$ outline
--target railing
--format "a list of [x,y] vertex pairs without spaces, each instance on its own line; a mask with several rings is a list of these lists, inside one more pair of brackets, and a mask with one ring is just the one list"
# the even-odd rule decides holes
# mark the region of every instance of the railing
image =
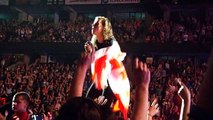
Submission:
[[[84,43],[58,43],[48,43],[32,42],[34,43],[28,42],[19,42],[15,43],[11,42],[7,43],[0,43],[0,49],[1,53],[13,53],[22,54],[20,53],[29,54],[35,53],[40,54],[79,54],[84,48]],[[201,44],[203,45],[198,44],[182,43],[183,44],[169,43],[164,44],[156,43],[121,43],[120,46],[121,46],[121,50],[128,53],[138,54],[145,53],[160,53],[165,54],[167,53],[172,54],[176,54],[181,53],[188,54],[194,53],[192,54],[206,53],[210,53],[211,48],[213,44],[212,43],[206,44]]]

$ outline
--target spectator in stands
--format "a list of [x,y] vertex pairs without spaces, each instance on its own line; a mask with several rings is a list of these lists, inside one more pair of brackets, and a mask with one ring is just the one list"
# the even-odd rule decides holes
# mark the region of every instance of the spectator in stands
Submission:
[[195,107],[194,106],[190,112],[189,118],[193,120],[212,120],[213,118],[212,114],[213,112],[213,103],[212,105],[213,98],[212,85],[213,65],[213,48],[209,57],[208,62],[208,66],[207,71],[205,75],[206,75],[202,84],[199,90],[199,93],[197,105]]
[[59,116],[55,119],[58,120],[103,120],[101,111],[100,110],[98,106],[93,100],[82,97],[74,97],[70,99],[69,99],[62,107],[59,112]]
[[13,113],[8,115],[7,118],[7,120],[18,120],[16,119],[23,120],[29,120],[31,116],[28,112],[28,108],[30,101],[30,97],[28,93],[24,92],[18,92],[13,96],[12,103],[12,107]]
[[[28,108],[30,103],[30,97],[28,93],[24,92],[18,92],[13,96],[12,103],[12,111],[9,110],[11,109],[7,109],[5,112],[5,116],[4,117],[1,113],[0,118],[2,120],[31,120],[32,118],[32,120],[36,119],[32,117],[35,117],[31,115],[33,115],[33,111],[32,111]],[[45,120],[52,120],[52,116],[50,112],[47,112],[46,115],[43,113],[39,114],[41,115],[39,116]]]

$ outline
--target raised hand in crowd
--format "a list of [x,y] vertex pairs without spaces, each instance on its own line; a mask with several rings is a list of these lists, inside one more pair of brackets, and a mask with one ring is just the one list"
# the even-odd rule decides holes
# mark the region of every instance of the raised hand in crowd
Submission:
[[136,88],[135,102],[133,110],[132,120],[147,120],[147,113],[149,108],[148,105],[148,91],[150,80],[150,71],[147,67],[146,63],[144,63],[137,58],[136,58],[134,62],[134,80]]
[[99,105],[105,105],[107,103],[108,99],[107,99],[103,96],[99,96],[99,97],[94,99],[94,102],[98,104]]
[[84,83],[87,70],[90,68],[92,61],[93,63],[95,53],[95,49],[96,48],[92,47],[92,51],[86,51],[82,52],[80,59],[78,61],[77,68],[75,72],[75,76],[72,82],[70,94],[70,98],[75,97],[81,97],[83,92],[82,93],[83,89],[83,85]]
[[47,114],[43,114],[43,120],[52,120],[53,118],[51,113],[49,111]]
[[95,50],[92,46],[92,51],[86,51],[82,52],[80,59],[78,61],[77,68],[75,73],[75,77],[72,82],[72,85],[70,91],[70,97],[67,101],[61,108],[59,112],[59,114],[56,120],[97,120],[101,120],[102,117],[101,114],[100,110],[96,103],[91,99],[89,99],[82,97],[83,86],[85,79],[86,73],[94,59],[94,56]]
[[149,107],[148,112],[148,120],[152,120],[152,117],[156,115],[160,112],[159,110],[159,106],[157,102],[157,99],[155,99],[151,104]]
[[181,81],[180,79],[176,79],[178,83],[180,86],[179,91],[178,89],[178,94],[182,101],[181,106],[181,108],[179,120],[188,120],[188,114],[190,113],[191,99],[191,95],[189,90],[186,85],[182,82]]

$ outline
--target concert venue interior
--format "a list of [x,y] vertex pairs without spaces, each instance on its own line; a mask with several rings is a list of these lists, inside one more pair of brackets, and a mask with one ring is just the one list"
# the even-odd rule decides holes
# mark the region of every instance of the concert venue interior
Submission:
[[[65,103],[69,93],[69,88],[72,87],[71,82],[74,78],[75,71],[77,66],[77,60],[80,56],[86,42],[91,40],[92,36],[91,30],[93,21],[96,16],[105,16],[110,20],[115,38],[121,47],[121,51],[126,53],[126,57],[123,61],[130,83],[130,103],[128,113],[129,118],[133,112],[133,105],[135,102],[135,85],[131,82],[134,76],[133,69],[133,62],[136,57],[147,64],[151,73],[151,78],[149,86],[149,101],[153,102],[156,98],[159,105],[159,112],[151,119],[158,120],[179,120],[180,110],[180,99],[177,94],[179,87],[175,80],[180,79],[189,89],[191,96],[191,106],[197,106],[199,89],[204,79],[208,66],[207,64],[213,42],[213,2],[206,0],[108,0],[0,0],[0,97],[0,112],[3,114],[8,107],[6,103],[10,103],[14,94],[19,91],[24,91],[30,93],[31,101],[30,107],[34,114],[40,114],[45,111],[50,112],[53,117],[57,116],[61,106]],[[88,70],[83,88],[83,97],[91,85],[91,74]],[[122,120],[123,116],[119,111],[116,115],[118,120]]]

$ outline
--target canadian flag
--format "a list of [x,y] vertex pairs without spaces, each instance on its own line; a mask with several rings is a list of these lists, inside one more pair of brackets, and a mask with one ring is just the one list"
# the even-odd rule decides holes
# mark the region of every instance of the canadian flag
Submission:
[[113,44],[111,46],[100,49],[96,51],[95,55],[95,59],[91,66],[92,78],[95,84],[97,89],[100,90],[105,88],[108,86],[107,82],[108,80],[109,85],[117,99],[117,100],[113,107],[113,111],[118,111],[120,110],[123,114],[125,120],[127,120],[127,115],[130,98],[130,86],[128,77],[124,66],[122,62],[124,59],[126,55],[126,53],[121,52],[121,50],[119,44],[118,45],[117,41],[113,40]]

